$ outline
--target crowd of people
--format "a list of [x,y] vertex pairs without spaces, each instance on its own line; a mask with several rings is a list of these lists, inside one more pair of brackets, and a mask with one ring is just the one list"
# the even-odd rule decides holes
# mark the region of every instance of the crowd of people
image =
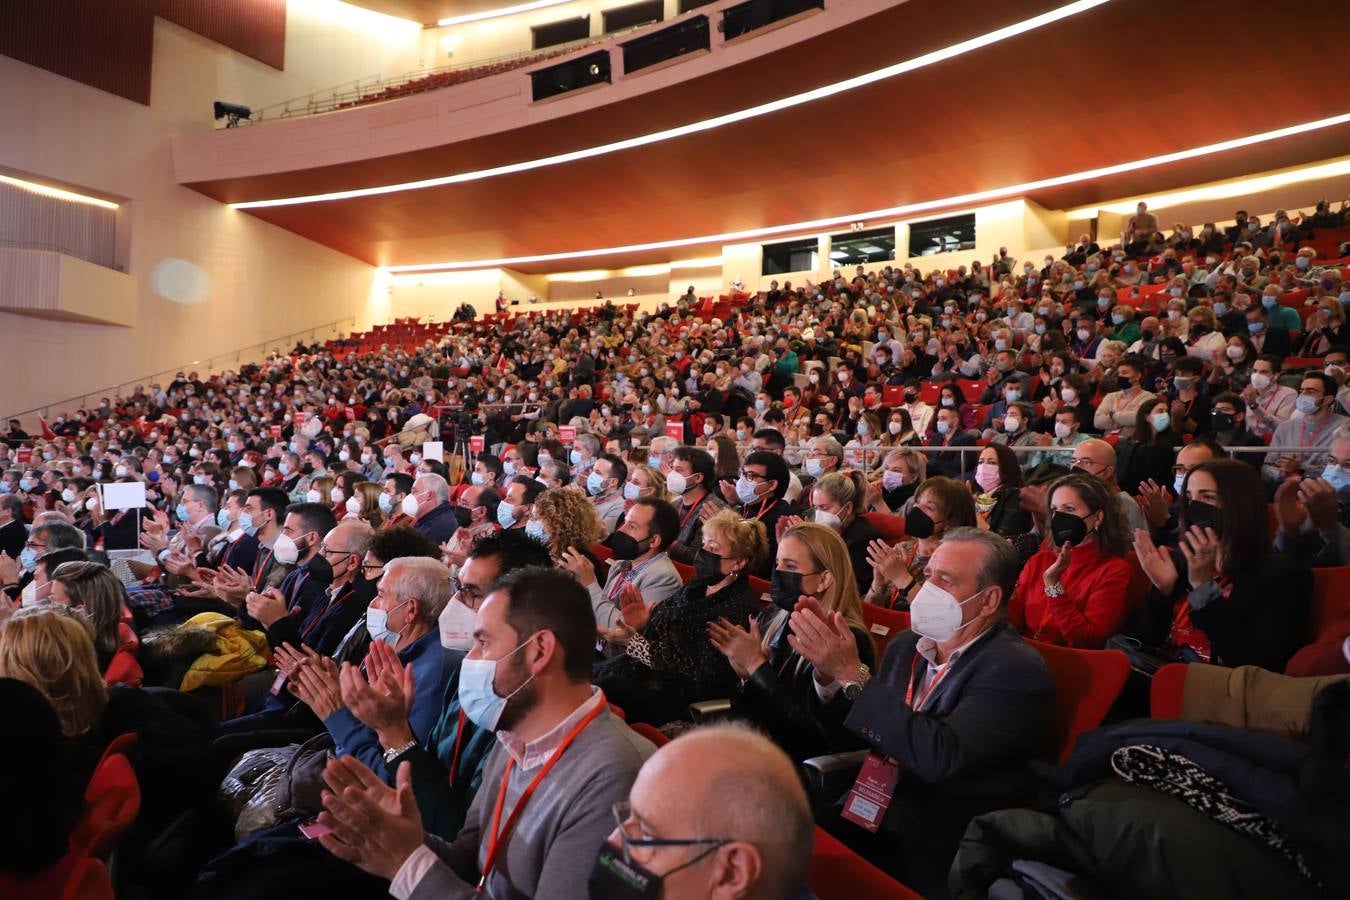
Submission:
[[[0,687],[42,756],[51,818],[7,828],[0,877],[6,896],[40,896],[64,870],[85,784],[116,737],[132,731],[143,809],[120,851],[119,878],[150,896],[181,897],[805,897],[815,823],[927,897],[960,891],[952,861],[973,818],[1031,803],[1047,753],[1056,687],[1037,645],[1125,650],[1140,673],[1177,661],[1308,676],[1350,673],[1350,616],[1310,636],[1314,568],[1350,565],[1350,370],[1343,271],[1300,243],[1347,225],[1343,208],[1162,232],[1142,203],[1115,248],[1082,237],[1057,258],[1017,261],[1003,248],[992,261],[925,273],[906,263],[836,273],[825,284],[776,283],[715,319],[691,291],[650,314],[614,306],[461,322],[438,342],[359,353],[344,339],[203,378],[193,371],[29,426],[12,419],[0,449]],[[814,756],[868,750],[858,781],[843,796],[807,797],[798,768]],[[910,627],[877,653],[868,610],[907,613]],[[733,723],[691,724],[709,702]]]

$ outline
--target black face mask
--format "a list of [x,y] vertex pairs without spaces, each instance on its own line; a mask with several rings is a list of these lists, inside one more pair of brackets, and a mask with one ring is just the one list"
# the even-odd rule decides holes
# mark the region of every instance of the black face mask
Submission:
[[1187,529],[1193,526],[1213,529],[1216,535],[1222,535],[1222,521],[1221,510],[1214,505],[1194,500],[1188,500],[1185,505],[1184,519]]
[[1056,547],[1061,547],[1066,543],[1076,547],[1086,538],[1088,531],[1085,520],[1081,517],[1066,512],[1056,511],[1051,516],[1050,524],[1051,536]]
[[804,594],[802,573],[775,569],[772,573],[770,596],[773,603],[781,609],[792,613],[800,597]]
[[308,562],[306,567],[310,577],[322,584],[331,584],[334,579],[334,573],[331,565],[322,553],[318,553]]
[[935,521],[916,505],[910,509],[905,518],[905,535],[919,539],[925,539],[931,537],[936,532]]
[[459,526],[467,528],[471,526],[473,509],[457,506],[453,508],[453,512]]
[[600,849],[588,879],[588,896],[594,900],[652,900],[660,895],[662,880],[678,871],[701,861],[717,848],[712,847],[662,875],[658,875],[635,862],[625,860],[621,850],[606,842]]
[[696,553],[693,565],[697,579],[715,581],[723,577],[720,567],[723,558],[701,548]]
[[1219,411],[1215,411],[1212,415],[1212,424],[1215,431],[1227,431],[1233,428],[1235,423],[1235,419],[1233,415]]
[[650,549],[651,538],[646,539],[647,547],[643,547],[641,542],[620,531],[615,531],[609,539],[608,544],[613,553],[613,558],[617,560],[633,560]]

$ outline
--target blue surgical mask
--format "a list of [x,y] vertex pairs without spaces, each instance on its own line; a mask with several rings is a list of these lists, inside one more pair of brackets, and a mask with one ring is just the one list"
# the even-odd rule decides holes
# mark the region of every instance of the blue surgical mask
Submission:
[[1116,313],[1111,316],[1113,324],[1120,325],[1126,320],[1123,314]]
[[1342,490],[1350,489],[1350,474],[1336,462],[1329,461],[1322,474],[1322,478],[1328,482],[1338,494]]
[[803,467],[806,474],[814,478],[818,478],[822,474],[823,468],[821,460],[814,458],[806,459]]
[[544,525],[541,521],[536,519],[528,521],[524,529],[526,534],[536,540],[542,543],[546,543],[548,539],[548,532]]
[[257,534],[258,528],[253,521],[251,514],[247,512],[242,512],[239,517],[238,522],[238,526],[247,534],[252,536]]
[[393,505],[393,497],[387,493],[381,493],[378,498],[378,505],[382,512],[387,515],[391,512]]
[[945,420],[938,420],[935,425],[937,433],[944,435],[948,433],[950,429],[950,424]]
[[1046,325],[1042,324],[1037,324],[1034,326],[1035,334],[1042,335],[1046,333],[1047,329]]
[[1216,316],[1220,316],[1221,317],[1227,313],[1229,309],[1227,304],[1222,302],[1218,302],[1213,305],[1213,310]]
[[659,469],[661,462],[660,456],[654,455],[649,455],[648,460],[648,465],[655,469]]
[[632,482],[626,482],[623,489],[623,495],[626,500],[637,500],[641,495],[641,488],[636,484]]
[[476,472],[471,473],[471,484],[480,486],[484,484],[486,479],[483,473],[475,471]]
[[504,474],[508,477],[514,477],[517,473],[516,466],[512,460],[505,460],[503,466]]
[[1261,301],[1263,306],[1269,309],[1275,308],[1278,302],[1276,297],[1269,295],[1263,295]]
[[19,559],[19,564],[24,571],[33,571],[37,560],[37,553],[32,547],[26,547],[20,552]]
[[229,517],[228,510],[221,508],[216,515],[216,524],[222,529],[228,530],[229,526]]
[[1260,321],[1248,322],[1248,329],[1250,334],[1257,334],[1264,330],[1264,323]]
[[1300,412],[1306,415],[1312,414],[1316,412],[1319,406],[1319,401],[1313,398],[1303,395],[1299,395],[1296,399],[1296,409]]
[[507,503],[503,502],[498,504],[496,516],[498,522],[502,528],[507,529],[511,528],[517,521],[514,514],[515,508]]
[[1183,483],[1186,476],[1185,473],[1180,473],[1175,476],[1174,481],[1174,492],[1178,497],[1182,496]]
[[496,670],[500,661],[510,658],[528,643],[528,639],[497,660],[475,659],[464,659],[460,665],[458,692],[458,699],[466,717],[476,725],[488,731],[494,731],[509,700],[534,679],[532,674],[505,698],[497,694],[494,686]]
[[279,463],[278,470],[281,475],[286,476],[291,473],[291,468],[290,464],[286,462]]
[[175,514],[178,520],[182,522],[187,522],[189,519],[188,511],[184,503],[177,503],[175,510]]
[[[387,628],[388,616],[388,611],[377,609],[372,605],[366,609],[366,624],[367,630],[372,640],[382,641],[391,647],[395,647],[401,636],[401,631],[392,631]],[[395,609],[410,601],[405,600],[395,605]]]
[[[744,505],[752,503],[759,498],[756,493],[756,484],[743,476],[736,481],[735,490],[739,501]],[[808,460],[808,463],[819,461]]]
[[603,489],[605,478],[595,471],[592,471],[587,477],[586,484],[587,490],[592,496],[599,495]]
[[576,449],[572,449],[570,452],[569,457],[570,462],[572,466],[580,465],[582,461],[582,456],[580,451]]
[[29,492],[33,490],[34,484],[31,479],[23,478],[19,482],[19,489],[23,492]]

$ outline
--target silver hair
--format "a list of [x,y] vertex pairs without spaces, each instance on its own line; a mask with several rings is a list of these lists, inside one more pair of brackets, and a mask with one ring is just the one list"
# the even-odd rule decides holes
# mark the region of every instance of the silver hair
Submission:
[[418,618],[425,624],[436,627],[439,616],[453,595],[450,584],[452,575],[449,569],[438,560],[425,557],[400,557],[390,561],[386,566],[384,577],[392,577],[395,586],[393,592],[399,601],[412,599],[416,601]]
[[1018,555],[1008,540],[991,531],[974,527],[960,527],[947,531],[941,543],[958,542],[975,543],[983,546],[985,550],[984,558],[976,573],[979,588],[983,590],[998,585],[1002,590],[1001,605],[1006,607],[1015,587],[1020,569]]
[[426,473],[417,477],[414,486],[414,491],[430,491],[436,499],[437,505],[450,503],[450,487],[443,477],[434,473]]

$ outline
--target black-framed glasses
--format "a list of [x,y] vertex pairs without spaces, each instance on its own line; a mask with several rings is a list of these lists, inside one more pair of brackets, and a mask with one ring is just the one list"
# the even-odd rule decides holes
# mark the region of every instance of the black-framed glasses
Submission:
[[725,837],[709,838],[670,839],[636,836],[630,835],[631,825],[640,825],[639,821],[634,815],[629,801],[623,800],[614,803],[612,809],[621,843],[625,861],[631,863],[630,847],[662,847],[709,846],[710,850],[735,841]]
[[769,480],[767,474],[763,474],[742,469],[740,475],[752,483],[762,483]]
[[368,576],[373,572],[377,574],[381,574],[385,568],[385,564],[381,563],[367,563],[363,562],[361,566],[363,573]]
[[[343,556],[355,556],[360,555],[355,552],[332,548],[322,545],[321,544],[319,553],[326,556],[332,555]],[[363,564],[362,568],[370,568]],[[382,565],[377,568],[383,568]]]
[[449,582],[453,594],[461,595],[464,599],[471,602],[465,604],[476,608],[485,596],[487,592],[481,588],[462,582],[460,579],[452,577]]

